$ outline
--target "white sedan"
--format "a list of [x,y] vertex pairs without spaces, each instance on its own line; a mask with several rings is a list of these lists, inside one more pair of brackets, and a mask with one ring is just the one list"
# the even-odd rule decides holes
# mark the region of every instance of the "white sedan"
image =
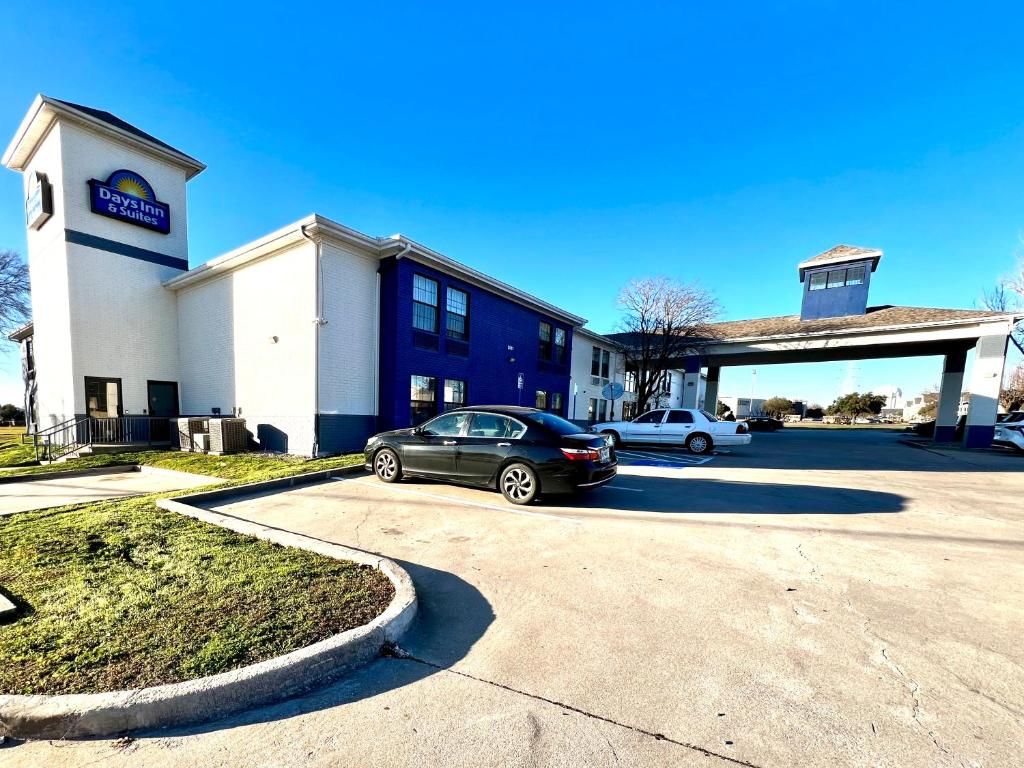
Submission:
[[721,421],[706,411],[695,409],[656,409],[645,413],[631,421],[602,422],[594,425],[593,430],[610,436],[616,446],[630,443],[685,447],[692,453],[703,454],[711,452],[715,446],[737,446],[748,445],[752,439],[744,423]]

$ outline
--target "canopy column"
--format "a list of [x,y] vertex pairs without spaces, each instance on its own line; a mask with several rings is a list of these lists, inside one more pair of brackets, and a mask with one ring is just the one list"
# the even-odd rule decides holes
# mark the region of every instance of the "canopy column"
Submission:
[[1005,362],[1008,336],[1004,335],[980,337],[976,346],[969,387],[970,397],[964,436],[964,446],[970,448],[988,448],[994,436],[994,431]]
[[958,419],[958,412],[963,383],[966,355],[966,350],[959,350],[945,355],[936,415],[936,422],[933,439],[937,442],[954,442],[956,438],[956,430]]

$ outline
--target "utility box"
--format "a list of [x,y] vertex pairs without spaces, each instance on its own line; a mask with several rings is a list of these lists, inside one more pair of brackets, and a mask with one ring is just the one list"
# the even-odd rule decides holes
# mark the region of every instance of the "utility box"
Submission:
[[196,438],[199,434],[208,432],[207,417],[182,417],[171,420],[172,424],[176,423],[174,430],[177,435],[177,444],[180,450],[187,451],[203,450],[199,445]]
[[210,418],[209,423],[209,452],[215,454],[223,454],[243,452],[248,448],[248,435],[245,425],[245,418]]

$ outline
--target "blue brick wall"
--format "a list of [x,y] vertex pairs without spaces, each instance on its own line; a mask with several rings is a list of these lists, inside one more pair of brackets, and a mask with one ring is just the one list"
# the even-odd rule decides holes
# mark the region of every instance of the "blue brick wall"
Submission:
[[[470,285],[409,258],[383,261],[381,268],[380,374],[379,396],[380,430],[410,427],[410,381],[412,374],[437,378],[438,399],[443,401],[443,382],[445,378],[466,380],[467,384],[467,404],[520,404],[516,375],[524,373],[521,405],[534,406],[536,390],[562,393],[562,416],[569,400],[569,365],[573,327],[490,292]],[[436,350],[419,349],[413,343],[413,276],[417,273],[437,281],[439,285],[439,329]],[[468,357],[455,354],[459,345],[446,339],[446,289],[450,286],[465,291],[470,295]],[[550,322],[554,328],[564,328],[567,340],[564,365],[538,359],[539,325],[541,321]]]
[[865,314],[871,277],[871,260],[862,262],[853,262],[849,264],[832,265],[832,269],[845,268],[861,265],[865,266],[865,276],[863,284],[810,291],[809,288],[811,275],[824,272],[828,273],[828,268],[810,270],[806,271],[802,287],[803,295],[800,319],[807,320]]

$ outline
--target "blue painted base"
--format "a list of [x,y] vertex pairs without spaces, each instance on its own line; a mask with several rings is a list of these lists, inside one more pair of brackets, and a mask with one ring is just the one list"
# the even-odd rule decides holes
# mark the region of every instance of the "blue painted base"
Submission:
[[934,442],[955,442],[956,438],[956,426],[940,426],[936,425],[933,438]]
[[990,425],[968,425],[966,428],[964,445],[968,448],[989,448],[994,436],[994,426]]
[[377,431],[376,424],[377,420],[375,416],[363,415],[333,414],[320,414],[319,418],[320,434],[320,452],[325,453],[337,453],[361,451],[365,445],[368,438]]

